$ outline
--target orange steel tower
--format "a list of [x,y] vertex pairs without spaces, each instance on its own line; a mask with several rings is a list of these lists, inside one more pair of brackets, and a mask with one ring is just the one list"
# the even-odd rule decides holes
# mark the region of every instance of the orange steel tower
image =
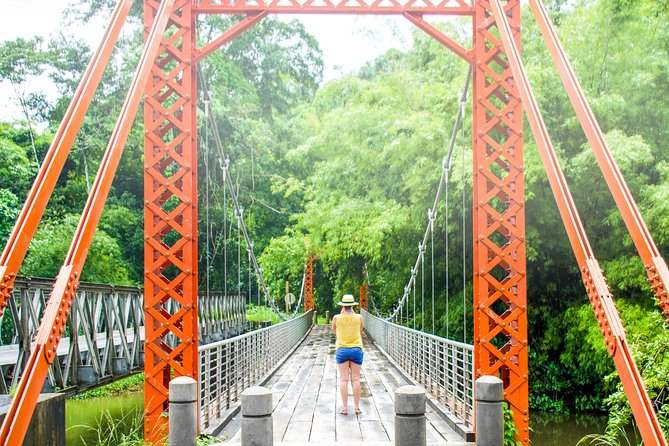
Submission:
[[306,270],[304,288],[304,313],[314,309],[313,282],[313,264],[314,256],[310,255],[307,262],[306,266]]
[[[475,1],[475,12],[473,24],[474,46],[473,87],[473,246],[474,300],[474,369],[476,378],[485,375],[501,376],[504,384],[504,395],[514,413],[514,420],[519,433],[518,438],[524,445],[529,442],[526,271],[525,212],[523,144],[523,110],[515,81],[496,31],[496,24],[488,1]],[[514,40],[520,45],[520,0],[509,0],[504,7],[512,27]]]
[[368,286],[367,282],[362,282],[364,283],[360,284],[359,291],[359,304],[361,309],[368,310]]
[[[190,0],[177,0],[161,45],[163,52],[155,61],[144,95],[144,199],[145,367],[145,438],[157,443],[164,438],[166,419],[163,415],[169,408],[168,391],[169,381],[175,376],[188,376],[198,380],[197,269],[197,127],[196,112],[195,15],[192,8],[194,2]],[[144,5],[145,30],[151,26],[161,2],[154,0],[145,0]],[[174,349],[167,344],[166,338],[170,333],[176,335],[177,342]],[[168,307],[170,301],[177,304]]]

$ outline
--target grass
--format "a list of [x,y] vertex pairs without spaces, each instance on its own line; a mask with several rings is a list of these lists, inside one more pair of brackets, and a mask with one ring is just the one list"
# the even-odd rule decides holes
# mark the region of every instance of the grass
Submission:
[[[265,322],[270,321],[273,325],[282,322],[281,320],[271,308],[263,306],[258,307],[257,305],[247,304],[246,307],[246,320],[250,322]],[[292,314],[287,314],[282,312],[284,317],[289,318]]]
[[144,386],[144,373],[142,372],[111,383],[106,385],[95,388],[74,396],[73,399],[85,399],[97,397],[137,392],[143,390]]
[[618,426],[615,430],[601,434],[590,434],[585,436],[578,442],[576,446],[634,446],[639,443],[630,439],[630,435],[623,429]]
[[[71,427],[70,429],[82,429],[89,433],[94,431],[94,440],[90,442],[81,437],[82,444],[89,446],[156,446],[155,444],[146,442],[143,438],[143,411],[122,412],[120,417],[115,418],[109,410],[103,410],[101,417],[96,420],[96,426],[90,426],[80,425]],[[209,446],[226,440],[222,438],[204,434],[197,437],[197,446]],[[164,445],[167,446],[168,439],[165,439]]]
[[96,426],[79,425],[71,427],[70,429],[81,429],[87,432],[94,432],[95,442],[89,443],[81,436],[82,444],[86,445],[109,446],[144,446],[145,444],[143,437],[143,413],[140,411],[122,412],[120,417],[114,417],[109,410],[104,409],[100,418],[96,420]]

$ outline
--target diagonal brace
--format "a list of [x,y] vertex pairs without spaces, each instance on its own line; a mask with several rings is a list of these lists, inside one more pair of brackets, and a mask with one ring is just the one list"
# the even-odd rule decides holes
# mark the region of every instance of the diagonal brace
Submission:
[[651,284],[667,322],[669,322],[669,298],[666,290],[669,285],[669,271],[641,215],[634,199],[604,137],[603,133],[580,84],[568,60],[546,10],[541,0],[530,0],[530,5],[563,84],[597,161],[638,252],[645,266]]
[[206,57],[244,32],[252,27],[261,20],[268,15],[268,11],[261,11],[259,12],[249,13],[246,17],[233,26],[216,39],[199,49],[197,49],[193,58],[193,63],[196,64]]
[[0,316],[2,315],[13,290],[16,275],[25,257],[26,253],[76,137],[92,99],[105,70],[123,25],[132,5],[132,0],[119,0],[104,34],[102,42],[94,54],[86,69],[48,150],[42,165],[3,251],[0,261]]
[[552,144],[516,45],[503,7],[499,0],[489,0],[500,35],[503,47],[506,54],[543,162],[552,189],[573,250],[582,273],[582,278],[609,351],[612,356],[645,444],[661,446],[667,445],[663,432],[645,388],[639,371],[630,352],[624,329],[611,294],[601,269],[594,255]]
[[403,16],[436,40],[462,58],[470,64],[474,64],[474,60],[472,56],[472,51],[464,48],[458,43],[444,34],[444,33],[434,26],[424,20],[422,14],[409,12],[404,12]]
[[80,272],[83,266],[109,191],[145,86],[148,81],[153,63],[159,53],[161,41],[174,5],[175,0],[166,0],[162,2],[140,60],[139,64],[103,158],[64,263],[59,273],[48,301],[36,337],[35,346],[30,356],[16,393],[0,429],[0,445],[20,445],[25,437],[36,403],[50,364],[54,362],[59,341],[64,329],[78,284]]

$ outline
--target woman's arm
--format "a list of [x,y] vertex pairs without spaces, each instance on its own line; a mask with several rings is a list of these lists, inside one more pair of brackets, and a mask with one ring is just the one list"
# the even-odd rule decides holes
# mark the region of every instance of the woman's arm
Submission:
[[362,315],[359,315],[360,321],[360,331],[361,335],[363,333],[364,325],[364,319]]
[[336,323],[338,315],[334,315],[332,322],[332,332],[335,333],[336,333]]

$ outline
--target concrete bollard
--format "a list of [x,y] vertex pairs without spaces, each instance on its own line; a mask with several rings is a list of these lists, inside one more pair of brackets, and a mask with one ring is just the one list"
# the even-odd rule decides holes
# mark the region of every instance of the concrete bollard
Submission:
[[193,378],[183,376],[172,379],[169,384],[169,446],[196,446],[198,416],[197,399],[197,394],[198,388],[197,383]]
[[492,376],[483,376],[476,380],[475,384],[476,406],[476,420],[475,424],[476,434],[476,446],[503,446],[504,437],[503,414],[503,383],[499,378]]
[[273,437],[273,423],[272,412],[273,408],[272,399],[272,392],[264,387],[250,387],[243,392],[241,396],[241,410],[242,416],[241,423],[242,437],[241,446],[271,446],[274,444]]
[[326,325],[329,325],[330,323],[330,311],[326,311],[325,315],[326,315],[325,317],[326,321]]
[[395,446],[426,446],[426,399],[425,390],[419,387],[406,385],[395,390]]
[[313,310],[313,314],[312,325],[317,325],[318,323],[318,312],[315,310]]

